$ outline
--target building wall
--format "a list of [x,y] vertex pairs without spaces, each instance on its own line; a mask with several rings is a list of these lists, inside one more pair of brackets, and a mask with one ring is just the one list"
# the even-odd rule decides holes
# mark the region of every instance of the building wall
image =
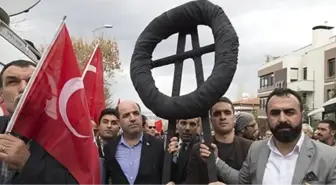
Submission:
[[[312,28],[312,44],[308,45],[282,57],[264,64],[259,70],[258,73],[259,78],[263,74],[274,73],[274,80],[275,82],[286,78],[284,87],[288,87],[306,94],[306,98],[307,104],[310,109],[314,109],[322,107],[323,103],[328,100],[328,89],[335,89],[334,93],[336,97],[336,75],[332,77],[328,77],[328,60],[332,58],[336,58],[336,44],[335,36],[332,36],[333,28],[323,25]],[[275,87],[258,90],[258,96],[261,102],[264,100]],[[304,80],[304,68],[307,68],[307,78]],[[260,109],[260,116],[264,116],[265,112]]]
[[[329,94],[329,90],[334,90],[335,93],[336,87],[336,83],[335,85],[336,80],[335,76],[331,77],[330,78],[328,74],[329,72],[329,67],[328,63],[329,59],[336,58],[336,46],[331,45],[330,48],[329,46],[325,52],[324,63],[324,68],[325,72],[324,77],[324,97],[324,102],[330,99]],[[334,45],[336,45],[335,43]]]

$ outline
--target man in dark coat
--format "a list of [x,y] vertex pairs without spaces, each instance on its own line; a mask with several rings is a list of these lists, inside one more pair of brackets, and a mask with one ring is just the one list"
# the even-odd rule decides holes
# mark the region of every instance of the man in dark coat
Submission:
[[107,144],[104,148],[107,177],[106,183],[108,183],[108,179],[111,179],[112,184],[161,184],[163,162],[164,150],[162,141],[150,135],[143,132],[141,111],[139,106],[137,103],[130,101],[123,101],[117,106],[116,110],[123,133],[115,139]]
[[177,137],[173,137],[170,142],[168,146],[168,152],[173,154],[173,158],[171,170],[171,182],[174,182],[176,184],[181,184],[186,180],[187,176],[187,166],[192,150],[194,144],[195,144],[201,141],[198,135],[199,127],[200,129],[201,119],[199,118],[194,118],[192,119],[182,119],[177,121]]
[[[0,149],[1,175],[0,177],[1,183],[20,184],[78,184],[78,183],[66,168],[48,153],[42,146],[35,142],[19,136],[15,133],[9,134],[4,134],[7,125],[11,117],[4,116],[0,118],[0,142]],[[10,115],[13,113],[22,94],[35,68],[35,64],[31,62],[23,60],[17,60],[5,65],[0,74],[0,93],[1,101],[3,101]]]

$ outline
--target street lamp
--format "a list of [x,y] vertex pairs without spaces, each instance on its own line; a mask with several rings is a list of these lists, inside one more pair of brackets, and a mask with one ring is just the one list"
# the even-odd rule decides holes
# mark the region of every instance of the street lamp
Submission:
[[113,25],[107,24],[104,25],[93,30],[92,31],[93,33],[98,30],[100,29],[107,28],[113,28]]

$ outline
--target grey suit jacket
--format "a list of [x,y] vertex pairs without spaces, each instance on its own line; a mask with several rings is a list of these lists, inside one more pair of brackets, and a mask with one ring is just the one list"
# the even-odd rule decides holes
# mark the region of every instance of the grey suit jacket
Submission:
[[[293,177],[292,184],[302,184],[306,183],[311,184],[336,184],[336,148],[324,144],[313,140],[306,136],[305,137],[299,155]],[[218,176],[226,183],[231,184],[262,184],[264,173],[270,152],[270,150],[267,144],[268,140],[264,140],[260,141],[256,141],[252,144],[250,148],[246,159],[240,171],[230,168],[226,163],[219,159],[217,163],[216,162]],[[318,179],[313,181],[305,180],[304,179],[309,172],[313,172]]]

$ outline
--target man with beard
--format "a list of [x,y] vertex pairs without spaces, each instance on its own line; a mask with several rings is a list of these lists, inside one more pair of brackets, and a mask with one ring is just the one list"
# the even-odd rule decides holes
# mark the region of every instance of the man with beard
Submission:
[[243,137],[245,138],[253,141],[256,140],[259,135],[258,129],[258,125],[254,117],[251,113],[244,112],[240,112],[236,114],[236,115],[235,134],[238,136]]
[[[231,167],[238,170],[241,168],[246,157],[250,146],[252,141],[246,139],[235,135],[234,129],[236,118],[234,112],[235,112],[234,107],[231,101],[225,97],[221,97],[218,101],[210,110],[210,117],[211,121],[214,131],[213,142],[218,146],[219,150],[218,157],[225,162]],[[187,177],[186,184],[208,184],[209,182],[207,167],[205,161],[201,158],[199,153],[200,149],[200,144],[198,144],[193,147],[191,156],[188,164],[187,171]],[[223,181],[225,183],[229,182]]]
[[192,148],[194,144],[199,142],[199,138],[197,136],[198,129],[200,126],[200,118],[194,118],[192,119],[182,120],[178,120],[177,123],[177,133],[178,131],[177,137],[173,137],[171,140],[170,144],[168,146],[168,151],[169,153],[173,153],[173,161],[172,165],[171,174],[172,175],[171,179],[174,183],[179,184],[185,181],[187,176],[186,168],[188,163],[188,160],[192,150]]
[[[12,134],[0,134],[0,159],[2,168],[1,171],[1,183],[6,184],[6,183],[11,184],[78,184],[78,183],[66,168],[54,158],[39,144],[32,140],[27,140],[26,138],[22,137],[15,133]],[[35,64],[29,61],[21,60],[16,60],[5,65],[0,74],[0,91],[1,99],[4,103],[10,115],[12,115],[23,92],[26,87],[29,80],[35,69]],[[10,117],[0,117],[0,127],[1,133],[5,133],[4,132],[9,121]],[[4,163],[9,164],[7,169]]]
[[123,131],[121,135],[110,141],[104,148],[107,177],[105,182],[107,185],[109,177],[111,180],[111,184],[161,184],[164,150],[162,142],[153,136],[143,133],[143,127],[141,111],[139,105],[132,101],[124,101],[119,103],[116,109],[116,113]]
[[323,120],[321,121],[320,121],[316,128],[317,139],[321,142],[330,146],[335,146],[335,138],[336,125],[335,121],[331,120]]
[[[299,94],[291,89],[282,88],[280,89],[275,89],[268,97],[266,104],[266,111],[270,129],[273,135],[270,139],[253,142],[243,166],[239,171],[230,167],[218,157],[216,164],[219,176],[225,181],[234,184],[277,184],[281,185],[300,184],[336,184],[336,149],[334,148],[312,140],[302,132],[303,105]],[[200,155],[203,157],[208,157],[210,153],[209,148],[205,145],[201,145]],[[214,151],[214,156],[218,155],[216,145],[212,144]]]

